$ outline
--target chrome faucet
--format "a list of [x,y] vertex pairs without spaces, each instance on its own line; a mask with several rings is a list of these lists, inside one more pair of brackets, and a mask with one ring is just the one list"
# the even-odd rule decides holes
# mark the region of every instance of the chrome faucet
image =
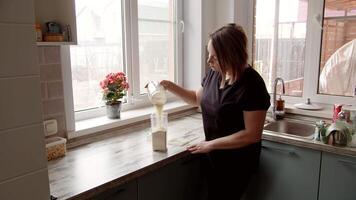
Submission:
[[276,120],[277,120],[276,109],[276,92],[278,81],[281,81],[282,83],[282,94],[285,94],[285,87],[283,79],[279,77],[277,77],[274,82],[273,94],[273,98],[272,113],[272,117]]

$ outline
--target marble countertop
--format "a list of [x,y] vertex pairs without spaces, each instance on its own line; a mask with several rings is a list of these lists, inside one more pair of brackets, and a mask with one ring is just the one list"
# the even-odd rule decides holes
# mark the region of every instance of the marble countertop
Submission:
[[167,152],[161,152],[152,151],[152,144],[149,136],[150,128],[138,128],[132,127],[132,131],[128,133],[111,133],[109,137],[96,142],[68,149],[66,156],[62,158],[48,162],[48,166],[50,187],[51,194],[59,199],[90,199],[92,196],[101,192],[108,188],[114,187],[136,178],[187,155],[186,147],[197,142],[204,140],[203,126],[200,114],[195,114],[170,121],[167,133]]
[[[51,194],[61,199],[90,199],[94,195],[104,191],[109,188],[115,187],[120,185],[161,167],[189,154],[186,150],[186,147],[197,142],[204,140],[204,135],[201,114],[193,114],[170,121],[167,134],[167,152],[161,152],[152,151],[151,141],[149,135],[150,128],[138,127],[133,127],[132,130],[125,133],[114,132],[110,134],[104,139],[77,147],[69,149],[65,157],[52,161],[48,162],[49,177]],[[284,143],[344,155],[356,156],[356,148],[341,148],[323,144],[320,142],[273,132],[264,131],[262,139],[266,140]]]

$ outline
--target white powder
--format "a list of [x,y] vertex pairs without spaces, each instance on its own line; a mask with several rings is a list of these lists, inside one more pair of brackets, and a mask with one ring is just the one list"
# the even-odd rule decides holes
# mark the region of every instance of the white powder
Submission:
[[157,130],[152,132],[152,147],[154,151],[165,151],[167,150],[166,141],[166,131],[164,130]]

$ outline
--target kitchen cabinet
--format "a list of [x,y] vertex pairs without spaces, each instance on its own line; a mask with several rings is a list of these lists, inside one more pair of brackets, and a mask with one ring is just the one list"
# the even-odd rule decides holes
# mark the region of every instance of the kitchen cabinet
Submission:
[[286,200],[284,199],[293,200],[302,200],[300,199],[316,200],[318,196],[319,171],[320,167],[321,152],[305,148],[302,148],[290,145],[266,141],[262,141],[262,150],[260,160],[260,165],[258,173],[255,175],[245,195],[245,200]]
[[330,200],[334,199],[347,200],[355,200],[356,198],[355,182],[356,178],[356,157],[336,155],[337,154],[325,153],[323,151],[322,156],[321,173],[320,179],[319,200]]
[[46,30],[45,25],[46,22],[54,21],[58,23],[62,26],[69,25],[71,34],[71,41],[61,42],[37,42],[37,45],[52,45],[59,44],[57,45],[70,44],[76,44],[77,39],[76,30],[76,21],[75,4],[75,0],[34,0],[35,17],[36,23],[41,23],[42,33],[45,33]]
[[200,156],[190,155],[186,157],[150,173],[138,178],[138,199],[141,200],[196,200],[201,198],[202,190],[202,182],[199,182],[202,180],[200,172]]
[[98,195],[93,198],[95,200],[137,200],[137,181],[135,180],[120,186],[106,191]]

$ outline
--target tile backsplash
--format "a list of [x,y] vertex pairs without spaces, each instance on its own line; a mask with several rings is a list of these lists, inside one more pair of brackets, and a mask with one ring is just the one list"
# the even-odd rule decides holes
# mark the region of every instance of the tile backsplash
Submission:
[[39,62],[40,70],[41,92],[41,96],[43,112],[43,120],[53,119],[57,119],[58,129],[58,133],[55,135],[62,137],[66,137],[67,133],[65,118],[64,96],[63,89],[63,81],[61,67],[60,50],[60,46],[48,46],[44,47],[40,46],[38,49]]

